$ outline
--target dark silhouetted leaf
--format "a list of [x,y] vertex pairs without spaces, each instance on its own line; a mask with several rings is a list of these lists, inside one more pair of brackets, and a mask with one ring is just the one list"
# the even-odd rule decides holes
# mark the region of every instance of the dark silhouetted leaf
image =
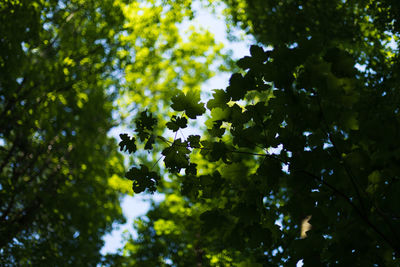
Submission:
[[137,148],[135,142],[136,141],[134,137],[131,138],[127,135],[129,134],[121,134],[119,135],[121,139],[122,140],[119,144],[121,152],[122,151],[129,151],[127,152],[132,153],[136,152]]

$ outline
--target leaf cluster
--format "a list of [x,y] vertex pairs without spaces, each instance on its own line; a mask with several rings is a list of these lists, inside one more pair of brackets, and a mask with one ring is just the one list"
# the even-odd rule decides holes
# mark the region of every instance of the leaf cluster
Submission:
[[[172,176],[171,187],[172,194],[180,194],[180,201],[187,203],[193,213],[172,221],[185,223],[181,237],[194,236],[190,229],[193,221],[199,225],[201,235],[188,243],[204,242],[202,247],[210,258],[217,253],[226,253],[233,262],[242,263],[246,257],[253,264],[294,266],[301,260],[305,266],[328,266],[335,264],[346,266],[398,266],[400,237],[398,215],[400,211],[397,204],[399,179],[398,156],[400,145],[398,136],[400,132],[398,106],[399,95],[397,73],[399,66],[397,52],[385,40],[397,40],[400,33],[385,17],[394,15],[399,7],[391,1],[372,4],[362,1],[294,1],[226,0],[231,17],[256,38],[260,43],[250,47],[250,54],[236,62],[242,71],[232,74],[227,90],[215,90],[206,106],[211,115],[205,123],[207,130],[200,138],[191,136],[184,140],[178,139],[168,143],[163,151],[165,166]],[[171,101],[171,108],[193,119],[206,112],[198,97],[189,92],[176,94]],[[186,125],[173,116],[167,127],[174,130]],[[305,217],[313,227],[303,235],[301,230]],[[164,203],[168,209],[173,209],[173,204]],[[146,225],[148,231],[156,226]],[[381,6],[378,12],[372,6]],[[159,234],[168,240],[168,235]]]
[[[151,111],[161,111],[154,116],[146,110],[135,115],[136,132],[134,136],[120,134],[119,150],[135,154],[134,158],[137,168],[131,169],[128,176],[135,185],[134,191],[141,192],[148,187],[152,192],[160,183],[159,175],[140,165],[151,157],[140,150],[157,150],[155,139],[160,130],[156,123],[165,122],[164,105],[177,91],[164,88],[199,88],[201,82],[209,78],[214,70],[207,66],[224,58],[221,44],[216,43],[208,31],[193,28],[184,36],[180,35],[177,25],[185,19],[193,16],[190,3],[186,1],[67,1],[0,1],[0,232],[0,261],[2,266],[96,266],[102,261],[101,249],[104,243],[103,236],[125,220],[120,207],[121,196],[130,190],[130,181],[124,179],[125,169],[123,155],[117,152],[118,144],[109,134],[115,132],[115,126],[132,119],[127,110],[140,110],[147,105]],[[189,116],[195,116],[200,108],[191,104],[186,109]],[[106,265],[116,266],[118,256],[109,256]],[[184,118],[176,121],[178,127],[183,127]],[[208,65],[198,64],[199,60],[205,61]]]

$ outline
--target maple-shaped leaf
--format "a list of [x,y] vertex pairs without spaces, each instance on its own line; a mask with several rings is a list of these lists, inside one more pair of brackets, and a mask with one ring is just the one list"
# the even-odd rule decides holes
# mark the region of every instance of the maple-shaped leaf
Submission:
[[227,146],[224,142],[221,141],[217,142],[213,142],[205,140],[201,142],[201,146],[202,144],[203,148],[200,153],[205,156],[206,156],[209,161],[211,162],[215,162],[221,159],[225,162],[227,162],[227,160],[230,154],[229,152],[230,152]]
[[243,112],[243,110],[239,105],[235,104],[231,107],[229,107],[230,113],[230,121],[234,127],[238,128],[242,128],[244,124],[250,120],[250,117],[248,113]]
[[223,109],[227,107],[227,102],[229,102],[229,97],[225,91],[221,89],[216,89],[218,90],[214,90],[213,97],[213,99],[209,100],[207,104],[207,108],[211,110],[211,109],[219,107]]
[[204,104],[200,102],[200,92],[196,91],[189,91],[185,96],[185,94],[181,92],[177,95],[173,97],[172,96],[171,102],[172,100],[171,108],[175,110],[176,111],[184,111],[187,116],[192,119],[194,119],[198,116],[202,115],[205,111]]
[[263,70],[263,66],[265,62],[270,57],[271,53],[271,51],[264,51],[261,47],[253,45],[250,49],[251,56],[246,56],[238,60],[236,64],[239,67],[244,70],[250,69],[247,73],[246,75],[260,74]]
[[145,110],[139,114],[139,117],[135,119],[136,128],[135,131],[136,131],[139,138],[142,143],[146,139],[150,137],[155,125],[157,124],[157,119],[153,118],[152,114]]
[[262,101],[261,101],[254,105],[248,105],[247,104],[245,113],[256,122],[261,124],[262,126],[264,118],[263,117],[265,113],[266,107],[266,103]]
[[218,120],[213,122],[213,127],[211,129],[207,129],[209,133],[213,136],[221,138],[225,132],[225,128],[221,128],[223,122],[222,120]]
[[173,173],[178,173],[182,168],[186,168],[189,164],[189,159],[188,155],[190,151],[187,147],[187,142],[181,142],[181,139],[178,139],[174,141],[172,145],[166,148],[162,151],[162,155],[164,155],[165,156],[164,161],[166,168],[167,168]]
[[200,136],[198,135],[190,135],[187,140],[190,147],[193,148],[200,148]]
[[171,98],[172,103],[170,107],[176,111],[184,111],[187,105],[187,101],[188,102],[185,94],[181,92],[180,91],[177,95]]
[[228,96],[232,98],[233,101],[235,101],[243,99],[247,91],[246,88],[246,84],[243,76],[239,73],[234,73],[231,77],[229,81],[229,85],[226,90]]
[[186,128],[187,126],[187,119],[184,117],[178,117],[174,115],[173,115],[170,122],[169,122],[165,125],[171,130],[175,132],[179,130],[181,128]]
[[136,126],[139,128],[150,130],[150,131],[153,130],[153,129],[157,122],[157,119],[153,117],[152,113],[148,112],[148,110],[144,110],[146,111],[141,112],[139,117],[135,120]]
[[236,64],[238,64],[236,65],[244,70],[248,69],[253,67],[254,63],[254,59],[252,57],[246,56],[238,60]]
[[122,140],[119,144],[121,152],[122,151],[129,151],[127,152],[132,153],[136,152],[137,148],[135,142],[136,141],[134,137],[131,138],[127,135],[129,134],[121,134],[119,135]]
[[140,168],[134,167],[131,168],[125,175],[128,179],[133,181],[133,185],[132,187],[134,192],[136,193],[140,193],[146,190],[147,190],[151,193],[154,193],[161,178],[160,177],[157,173],[153,171],[149,171],[148,167],[144,165],[140,165]]

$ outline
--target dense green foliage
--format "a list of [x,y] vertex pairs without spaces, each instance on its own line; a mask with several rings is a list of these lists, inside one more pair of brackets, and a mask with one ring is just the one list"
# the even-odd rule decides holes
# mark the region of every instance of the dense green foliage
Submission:
[[101,261],[100,249],[103,245],[103,235],[112,230],[113,226],[124,221],[120,206],[120,198],[130,189],[122,178],[125,171],[123,156],[118,153],[116,140],[106,135],[112,127],[129,121],[126,110],[157,102],[150,110],[162,110],[162,100],[168,99],[175,93],[164,88],[197,88],[214,73],[207,67],[221,56],[221,45],[215,43],[210,33],[192,28],[185,36],[179,33],[177,25],[184,20],[193,17],[189,1],[174,2],[140,1],[136,2],[108,0],[104,1],[60,0],[0,0],[0,266],[94,266]]
[[[133,181],[135,192],[159,190],[168,194],[165,201],[152,207],[147,216],[136,223],[139,237],[128,242],[125,251],[127,265],[148,266],[294,266],[302,259],[305,266],[398,266],[400,249],[400,175],[399,52],[397,47],[400,34],[399,14],[400,6],[399,1],[349,0],[308,0],[277,1],[273,0],[226,0],[228,19],[255,36],[259,44],[251,47],[249,55],[236,62],[241,71],[232,75],[229,85],[225,90],[215,90],[206,106],[194,92],[177,93],[171,100],[171,108],[175,110],[166,126],[175,133],[175,138],[165,138],[152,131],[158,122],[138,118],[135,125],[147,125],[136,129],[138,136],[148,133],[138,143],[148,141],[150,137],[156,135],[167,174],[163,172],[163,180],[149,167],[134,167],[125,175]],[[208,128],[201,136],[184,134],[187,122],[205,113],[205,105],[210,113],[205,124]],[[310,218],[311,230],[301,237],[300,232],[303,219]],[[132,147],[136,139],[129,139],[125,145]]]
[[111,112],[113,96],[106,93],[106,88],[115,83],[111,78],[113,56],[116,48],[113,36],[109,34],[110,29],[121,30],[121,11],[109,1],[102,3],[65,3],[64,8],[59,1],[3,1],[0,5],[1,50],[0,61],[0,95],[1,181],[0,205],[1,209],[0,233],[1,261],[3,266],[28,265],[54,265],[84,264],[93,265],[99,261],[103,234],[111,229],[112,223],[124,221],[119,206],[119,193],[108,186],[108,180],[115,171],[123,172],[122,159],[116,152],[116,142],[106,136],[112,124]]
[[[36,0],[2,0],[0,4],[0,265],[5,266],[94,266],[98,264],[117,266],[294,266],[301,260],[307,266],[398,266],[400,249],[400,166],[399,72],[400,2],[393,0],[378,1],[372,0],[225,0],[228,28],[240,27],[259,41],[250,48],[250,55],[237,61],[239,72],[232,74],[227,89],[215,89],[207,100],[200,92],[200,85],[213,75],[214,62],[219,59],[228,60],[209,32],[191,27],[184,34],[178,25],[193,19],[192,1]],[[101,256],[102,236],[123,220],[119,199],[133,187],[134,193],[159,191],[166,194],[165,200],[153,206],[146,216],[136,221],[137,238],[128,238],[122,255]],[[124,160],[114,139],[107,136],[112,126],[134,123],[135,133],[120,134],[119,149],[131,154],[132,167],[125,175]],[[190,133],[191,125],[197,121],[204,122],[205,131],[200,135]],[[310,218],[311,229],[305,235],[302,226],[305,218]]]

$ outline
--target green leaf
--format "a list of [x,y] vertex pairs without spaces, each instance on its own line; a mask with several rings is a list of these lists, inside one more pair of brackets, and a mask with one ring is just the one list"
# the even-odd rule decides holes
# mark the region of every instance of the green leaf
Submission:
[[129,151],[127,152],[132,153],[136,152],[137,148],[135,142],[136,141],[134,137],[131,138],[127,135],[129,134],[121,134],[119,135],[122,140],[119,144],[121,152],[122,151]]
[[240,73],[234,73],[231,77],[229,81],[229,85],[226,90],[228,96],[232,98],[233,101],[235,101],[243,99],[247,91],[246,89],[246,85],[245,81],[243,77]]
[[222,141],[216,142],[212,142],[205,140],[200,142],[203,147],[200,153],[205,156],[207,156],[207,158],[210,162],[214,162],[220,160],[218,159],[223,159],[223,161],[227,163],[230,156],[229,150],[227,145],[223,142]]
[[142,112],[141,112],[137,118],[135,120],[136,127],[135,131],[136,131],[138,136],[139,136],[140,141],[144,141],[151,136],[151,133],[157,123],[157,119],[152,117],[154,116],[146,110]]
[[224,109],[226,108],[230,98],[224,90],[218,89],[219,90],[214,90],[213,97],[213,99],[210,99],[207,103],[207,108],[210,109],[210,110],[218,107]]
[[234,105],[228,108],[230,112],[230,115],[229,120],[235,128],[242,128],[246,122],[247,123],[250,119],[250,117],[248,113],[247,112],[243,112],[243,110],[239,105],[235,104]]
[[160,177],[157,173],[153,171],[149,171],[148,167],[144,165],[140,165],[140,168],[134,167],[131,168],[126,174],[126,178],[133,181],[133,185],[132,187],[134,192],[136,193],[140,193],[146,190],[147,190],[151,193],[154,193],[161,178]]
[[[233,22],[251,32],[259,46],[251,46],[250,55],[241,59],[236,64],[242,69],[232,75],[226,90],[215,90],[207,105],[211,115],[205,122],[198,120],[203,133],[199,136],[189,136],[185,142],[179,140],[163,151],[167,170],[170,175],[165,184],[166,200],[154,206],[143,224],[137,224],[143,233],[130,251],[132,261],[143,258],[161,260],[150,263],[144,260],[142,266],[163,266],[166,257],[176,266],[194,266],[199,263],[199,247],[203,265],[222,266],[296,266],[301,259],[305,266],[400,266],[398,244],[400,183],[399,98],[399,51],[392,44],[397,42],[400,24],[396,22],[396,1],[315,1],[227,1],[227,11]],[[173,97],[172,108],[196,119],[200,95],[180,94]],[[153,222],[167,219],[180,229],[180,236],[158,235],[154,230]],[[312,230],[301,237],[303,218],[311,218]],[[174,116],[166,127],[174,130],[180,129]],[[185,61],[195,57],[176,55]]]
[[250,53],[252,57],[259,59],[260,61],[264,61],[268,58],[267,56],[268,54],[264,51],[262,47],[255,45],[251,45],[250,49]]
[[225,132],[225,128],[221,128],[223,122],[222,120],[218,120],[213,122],[213,127],[210,129],[208,129],[208,132],[213,136],[221,138]]
[[190,151],[187,147],[187,142],[181,142],[181,139],[178,139],[174,141],[172,145],[166,148],[162,151],[162,155],[164,155],[165,156],[164,161],[166,168],[173,173],[177,173],[183,168],[184,168],[188,167],[189,163],[189,159],[188,155]]
[[152,131],[157,122],[157,118],[153,118],[153,114],[149,112],[147,111],[149,110],[144,110],[146,111],[141,112],[139,117],[135,120],[136,126],[141,129],[146,129]]
[[187,127],[187,119],[184,117],[178,117],[174,115],[173,115],[170,122],[169,122],[165,125],[171,130],[175,132],[179,130],[180,128],[182,129]]
[[191,148],[200,148],[200,136],[198,135],[189,135],[189,137],[187,139],[188,143]]
[[238,64],[236,65],[244,70],[249,69],[253,67],[255,62],[254,63],[254,58],[247,56],[244,57],[238,60],[236,64]]
[[176,111],[184,111],[187,116],[192,119],[194,119],[198,116],[202,115],[205,111],[204,104],[200,102],[200,93],[195,91],[189,91],[186,95],[181,92],[176,95],[177,96],[172,97],[171,102],[172,100],[171,108],[175,110]]

